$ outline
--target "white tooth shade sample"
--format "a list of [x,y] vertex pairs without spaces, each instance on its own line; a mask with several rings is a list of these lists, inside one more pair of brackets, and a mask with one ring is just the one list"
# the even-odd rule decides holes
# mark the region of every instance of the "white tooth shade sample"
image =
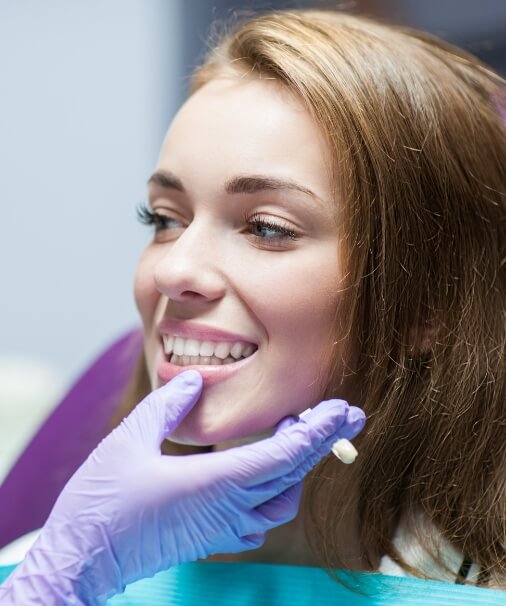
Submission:
[[[349,464],[353,463],[358,455],[358,451],[356,449],[350,441],[346,439],[338,439],[332,446],[332,452],[342,463]],[[311,411],[311,407],[299,414],[299,419],[303,418],[306,415]]]
[[332,451],[337,458],[341,461],[346,464],[350,464],[354,462],[358,454],[358,452],[350,441],[346,439],[339,439],[334,443],[332,447]]

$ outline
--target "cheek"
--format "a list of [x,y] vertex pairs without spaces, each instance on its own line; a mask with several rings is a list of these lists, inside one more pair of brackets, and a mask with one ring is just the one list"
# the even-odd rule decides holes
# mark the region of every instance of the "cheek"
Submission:
[[320,263],[318,271],[300,265],[298,274],[287,275],[271,285],[272,296],[269,304],[263,303],[263,315],[269,337],[268,350],[268,361],[270,368],[264,370],[266,377],[272,384],[270,389],[278,394],[280,401],[293,401],[294,412],[300,412],[299,407],[307,408],[308,402],[318,398],[323,388],[325,371],[328,367],[331,344],[334,340],[333,329],[334,320],[339,303],[338,287],[339,275],[337,264],[326,264]]
[[315,351],[321,350],[331,337],[330,331],[339,297],[338,293],[340,273],[337,260],[332,262],[324,255],[319,255],[317,264],[311,257],[291,267],[291,271],[279,271],[256,292],[257,310],[258,315],[263,318],[271,342],[277,344],[284,350],[289,350],[296,345],[298,349],[287,356],[292,360],[295,356],[314,355]]

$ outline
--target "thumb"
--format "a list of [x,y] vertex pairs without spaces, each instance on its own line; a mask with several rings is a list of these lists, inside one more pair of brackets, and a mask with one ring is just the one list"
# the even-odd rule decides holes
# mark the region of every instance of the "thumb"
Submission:
[[158,450],[163,439],[172,433],[197,402],[201,394],[203,380],[201,374],[194,370],[188,370],[179,374],[173,379],[147,395],[136,407],[123,423],[128,432],[143,443]]

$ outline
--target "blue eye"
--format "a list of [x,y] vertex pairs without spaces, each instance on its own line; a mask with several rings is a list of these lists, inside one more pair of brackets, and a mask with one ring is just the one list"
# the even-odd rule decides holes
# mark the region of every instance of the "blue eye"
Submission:
[[288,226],[286,224],[278,223],[270,219],[268,220],[259,216],[255,215],[248,220],[247,222],[251,229],[251,232],[254,237],[265,242],[270,242],[289,239],[292,240],[297,240],[299,236]]

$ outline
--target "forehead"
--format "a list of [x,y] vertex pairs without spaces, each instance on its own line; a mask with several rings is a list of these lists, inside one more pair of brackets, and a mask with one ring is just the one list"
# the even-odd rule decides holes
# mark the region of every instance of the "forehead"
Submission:
[[328,156],[326,146],[319,130],[300,100],[286,88],[274,80],[263,80],[237,77],[213,80],[195,92],[182,107],[176,116],[165,138],[159,161],[159,167],[168,169],[184,177],[211,177],[224,179],[232,174],[248,173],[273,174],[279,177],[296,178],[323,198],[330,199],[331,186],[328,170]]

